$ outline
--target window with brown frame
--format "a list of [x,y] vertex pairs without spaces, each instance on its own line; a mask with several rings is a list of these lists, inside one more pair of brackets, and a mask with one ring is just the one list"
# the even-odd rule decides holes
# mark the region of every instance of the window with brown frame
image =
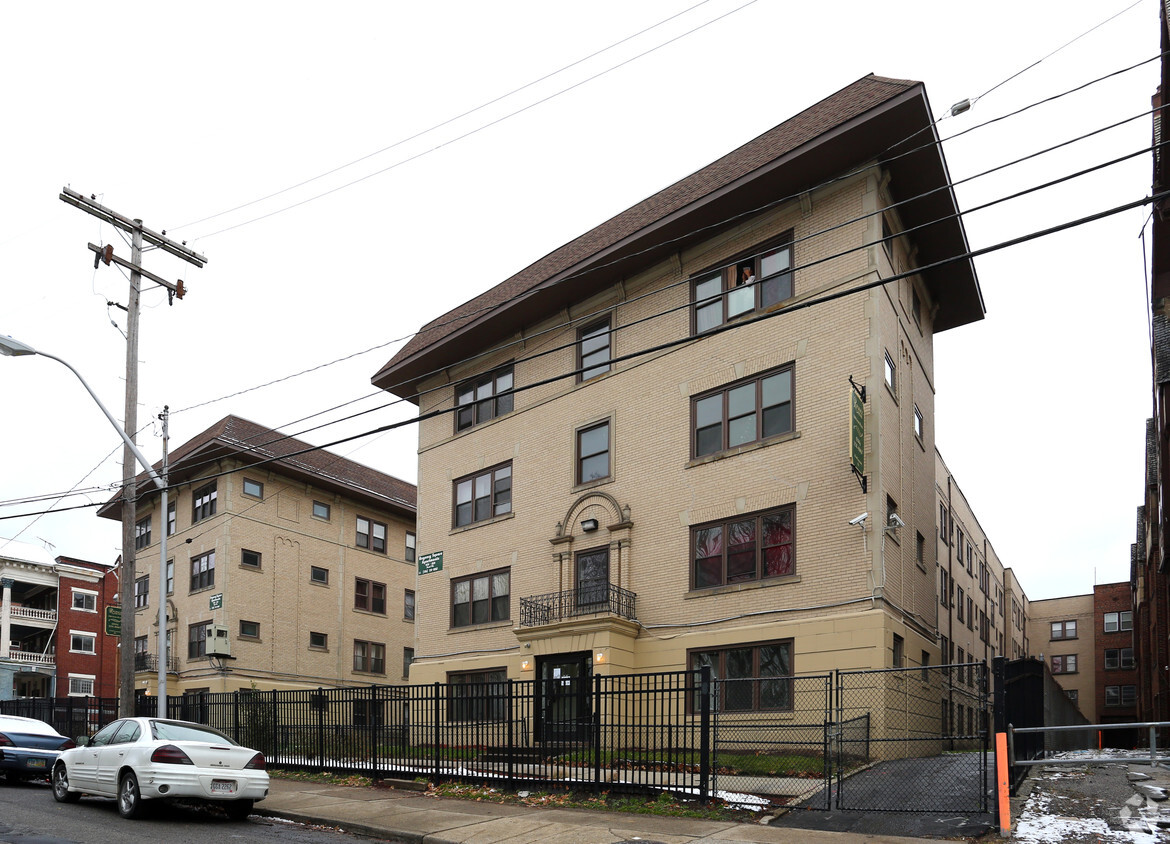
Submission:
[[263,499],[263,483],[248,478],[244,478],[243,483],[243,494],[255,498]]
[[188,649],[188,658],[191,659],[202,657],[206,655],[206,644],[207,634],[211,621],[189,624]]
[[701,273],[692,280],[693,321],[695,334],[700,334],[745,314],[783,302],[793,296],[792,254],[791,233],[782,242],[765,248],[727,266]]
[[1073,639],[1077,638],[1077,622],[1074,618],[1073,620],[1056,621],[1050,623],[1050,639],[1054,640],[1061,639]]
[[507,719],[510,704],[508,695],[507,672],[503,669],[492,669],[483,671],[452,673],[448,674],[448,699],[447,716],[449,721],[502,721]]
[[361,516],[356,518],[356,536],[355,543],[357,547],[369,549],[375,552],[385,554],[387,546],[387,525]]
[[511,412],[513,408],[513,365],[509,365],[465,382],[457,387],[455,393],[456,415],[456,432],[465,430]]
[[[711,683],[712,709],[725,712],[742,711],[790,711],[793,707],[793,640],[786,640],[732,646],[718,649],[689,651],[688,658],[690,670],[697,672],[704,667],[710,667],[712,679],[720,681]],[[696,711],[701,700],[697,689],[691,705]]]
[[794,541],[794,506],[777,509],[693,527],[691,531],[691,579],[693,590],[795,574]]
[[1055,655],[1051,657],[1051,670],[1053,674],[1062,674],[1077,673],[1077,655],[1073,654],[1069,655]]
[[608,317],[582,328],[578,333],[577,362],[579,372],[577,381],[585,381],[610,371],[611,347],[611,337],[610,318]]
[[354,609],[385,615],[386,611],[386,588],[384,584],[361,578],[355,578]]
[[135,549],[140,550],[150,545],[151,541],[151,516],[148,515],[137,521],[135,525]]
[[191,568],[190,575],[190,593],[200,590],[213,587],[215,583],[215,551],[213,550],[201,555],[191,558],[190,564]]
[[405,537],[405,543],[404,558],[406,562],[416,562],[417,545],[416,534],[413,532],[406,532]]
[[794,369],[791,364],[697,397],[692,400],[692,455],[696,458],[792,432],[794,428],[793,398],[794,388]]
[[453,527],[460,527],[494,518],[511,512],[512,476],[512,463],[508,462],[479,473],[453,481]]
[[380,674],[385,674],[385,644],[361,640],[354,640],[353,671],[358,672]]
[[416,593],[412,590],[404,590],[404,620],[414,620],[415,616],[416,602]]
[[215,481],[196,489],[193,493],[193,507],[192,522],[194,523],[216,514],[217,492],[217,485]]
[[451,581],[451,627],[462,627],[510,619],[510,568]]
[[577,465],[576,484],[582,484],[605,479],[611,476],[610,459],[610,425],[608,421],[578,430],[576,438],[577,452]]

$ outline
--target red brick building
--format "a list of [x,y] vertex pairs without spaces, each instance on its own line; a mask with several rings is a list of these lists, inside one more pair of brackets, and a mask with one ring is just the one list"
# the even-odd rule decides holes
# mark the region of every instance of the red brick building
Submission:
[[118,693],[118,637],[105,632],[106,607],[117,604],[118,581],[115,568],[83,560],[61,556],[56,558],[58,571],[56,651],[56,697],[86,695],[100,697],[115,697]]
[[1129,582],[1098,585],[1094,587],[1094,643],[1096,667],[1095,689],[1099,723],[1124,723],[1138,720],[1138,674],[1135,661],[1133,596]]

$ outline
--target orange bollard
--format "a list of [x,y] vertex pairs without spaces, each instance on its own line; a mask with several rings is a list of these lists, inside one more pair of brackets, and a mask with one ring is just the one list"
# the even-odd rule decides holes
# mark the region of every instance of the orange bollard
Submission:
[[1000,834],[1005,837],[1010,836],[1012,826],[1010,812],[1010,783],[1008,767],[1007,738],[1006,733],[1000,732],[996,735],[997,788],[998,799]]

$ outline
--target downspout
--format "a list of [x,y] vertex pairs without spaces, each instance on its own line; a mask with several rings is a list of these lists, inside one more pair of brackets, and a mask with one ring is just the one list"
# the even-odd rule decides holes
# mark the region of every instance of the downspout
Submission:
[[[952,477],[948,470],[947,485],[947,497],[946,532],[948,581],[947,588],[947,603],[948,639],[949,645],[953,648],[953,604],[950,596],[954,589],[953,582],[953,557],[952,536],[953,532],[952,489]],[[948,684],[948,725],[953,735],[954,676],[952,671],[947,670]],[[943,664],[950,664],[949,653],[943,655]]]

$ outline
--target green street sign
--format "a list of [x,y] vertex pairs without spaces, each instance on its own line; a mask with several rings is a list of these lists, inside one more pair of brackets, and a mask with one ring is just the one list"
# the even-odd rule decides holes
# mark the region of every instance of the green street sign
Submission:
[[122,610],[120,605],[107,605],[105,609],[105,634],[113,636],[121,636],[121,618]]
[[442,571],[443,565],[443,552],[439,551],[426,554],[420,555],[418,559],[418,574],[420,575]]
[[864,442],[865,432],[865,425],[864,404],[860,395],[851,388],[850,451],[851,466],[860,476],[865,474]]
[[211,596],[209,600],[209,609],[214,610],[221,609],[223,604],[223,593],[218,593]]

